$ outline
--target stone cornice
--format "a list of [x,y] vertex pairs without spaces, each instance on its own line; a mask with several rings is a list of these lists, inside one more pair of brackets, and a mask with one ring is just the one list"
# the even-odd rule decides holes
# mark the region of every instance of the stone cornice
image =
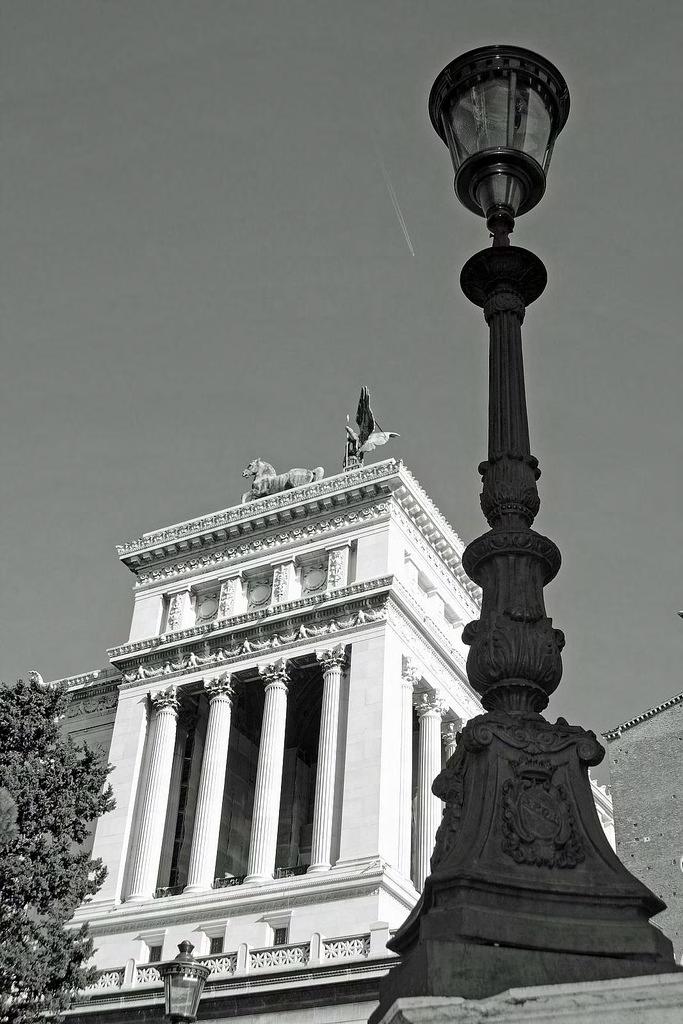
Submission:
[[163,651],[173,652],[178,646],[208,638],[227,637],[236,632],[242,632],[245,628],[256,625],[274,624],[275,628],[282,627],[283,621],[290,617],[302,615],[313,610],[320,610],[322,606],[332,611],[339,610],[339,605],[356,605],[359,599],[388,590],[394,580],[393,575],[354,583],[333,591],[310,595],[277,605],[240,614],[197,626],[128,643],[109,649],[107,653],[111,660],[118,662],[126,661],[136,656]]
[[683,691],[660,704],[645,711],[630,720],[619,725],[601,734],[609,742],[619,738],[623,732],[655,716],[665,710],[678,704],[683,701]]
[[176,924],[225,918],[226,914],[271,913],[298,906],[366,896],[382,888],[410,910],[418,897],[414,888],[391,867],[379,860],[364,866],[361,871],[335,868],[325,874],[307,875],[270,881],[257,886],[243,885],[149,901],[144,904],[124,904],[99,908],[93,903],[81,904],[68,928],[78,928],[87,919],[90,932],[94,937],[168,927],[170,923]]
[[72,701],[81,699],[84,695],[90,696],[115,690],[121,678],[117,669],[109,666],[101,669],[97,669],[71,676],[49,681],[52,685],[67,688]]
[[[118,556],[138,578],[137,585],[151,584],[217,566],[258,553],[263,548],[278,548],[290,543],[302,542],[326,532],[338,532],[344,525],[353,526],[359,522],[358,517],[378,506],[367,503],[392,496],[444,564],[476,601],[478,590],[463,573],[461,562],[463,543],[413,475],[400,461],[392,459],[323,479],[312,484],[292,489],[144,535],[140,538],[118,546]],[[315,520],[321,515],[337,508],[342,514],[327,521],[326,528],[316,520],[303,525],[304,520]],[[302,520],[302,526],[287,533],[273,534],[273,529]],[[250,542],[226,549],[225,545],[247,536],[262,535]],[[347,506],[365,504],[366,508],[344,513]],[[209,555],[196,555],[201,549],[216,549]]]
[[312,484],[294,488],[247,503],[231,507],[212,514],[144,534],[141,538],[117,545],[117,555],[136,573],[139,565],[178,555],[209,544],[220,543],[260,529],[276,526],[307,514],[305,506],[309,504],[308,514],[324,511],[378,494],[383,489],[373,484],[397,473],[401,464],[396,460],[386,460],[367,467],[323,479]]
[[267,533],[250,541],[214,551],[196,558],[167,563],[149,571],[139,572],[135,587],[154,585],[200,572],[206,572],[255,555],[267,554],[287,546],[306,544],[321,536],[336,534],[345,527],[362,526],[390,515],[390,502],[383,502],[337,515],[329,519],[320,520],[279,533]]
[[457,660],[458,652],[450,645],[441,642],[431,634],[430,624],[425,621],[424,613],[418,616],[416,607],[412,607],[403,599],[407,593],[404,588],[401,594],[394,593],[389,605],[387,619],[388,623],[396,632],[401,639],[415,654],[426,668],[428,682],[443,691],[445,679],[448,685],[461,691],[463,703],[467,706],[468,718],[481,713],[482,709],[479,697],[472,689],[466,677],[463,659]]

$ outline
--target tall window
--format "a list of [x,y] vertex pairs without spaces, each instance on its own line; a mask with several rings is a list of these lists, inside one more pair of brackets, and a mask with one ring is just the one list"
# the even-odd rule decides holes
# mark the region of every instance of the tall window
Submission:
[[287,944],[288,940],[288,927],[278,927],[274,928],[273,945],[282,945]]

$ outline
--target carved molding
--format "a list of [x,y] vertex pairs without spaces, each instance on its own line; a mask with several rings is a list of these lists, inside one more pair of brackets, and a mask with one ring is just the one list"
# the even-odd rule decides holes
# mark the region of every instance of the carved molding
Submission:
[[177,697],[177,686],[171,686],[166,689],[150,692],[150,699],[154,713],[158,714],[166,710],[170,710],[177,715],[179,708],[179,703]]
[[208,678],[204,682],[204,689],[210,702],[217,697],[227,697],[231,702],[236,694],[236,686],[233,680],[232,674],[227,672],[215,677]]
[[364,524],[389,514],[390,502],[383,501],[373,505],[279,533],[267,535],[235,546],[198,557],[172,563],[147,572],[140,572],[135,583],[136,588],[202,571],[209,571],[221,565],[238,560],[242,560],[259,553],[280,549],[286,545],[305,544],[317,537],[338,532],[345,527]]
[[281,658],[274,662],[263,664],[258,666],[258,672],[266,688],[274,686],[287,688],[290,682],[290,678],[287,667],[287,659]]
[[453,669],[419,632],[416,627],[394,603],[390,602],[387,609],[387,621],[408,650],[414,653],[425,667],[427,678],[441,681],[444,692],[450,690],[458,694],[462,709],[466,712],[465,717],[470,718],[481,713],[481,702],[466,680],[455,673]]
[[71,701],[66,714],[67,718],[73,718],[85,715],[105,715],[116,710],[118,702],[118,688],[115,692],[89,698],[83,698]]
[[[258,519],[266,513],[327,495],[336,491],[345,491],[382,478],[394,475],[402,468],[404,474],[408,472],[399,460],[386,460],[368,467],[324,479],[311,485],[295,488],[251,502],[248,507],[239,505],[180,524],[150,532],[141,537],[116,546],[117,553],[121,558],[137,553],[146,552],[165,544],[172,544],[189,537],[212,531],[248,519]],[[410,473],[411,481],[417,489],[422,490]]]
[[338,604],[341,598],[352,605],[355,599],[372,591],[388,589],[394,580],[394,576],[386,576],[351,584],[332,593],[321,593],[296,599],[273,608],[261,609],[232,616],[227,619],[189,628],[172,634],[168,633],[128,643],[109,649],[107,653],[112,660],[131,657],[142,651],[149,652],[161,646],[165,647],[199,639],[213,633],[233,631],[240,626],[251,625],[269,618],[281,617],[283,613],[304,613],[309,610],[325,604]]
[[421,719],[428,714],[435,714],[441,717],[448,709],[447,701],[442,698],[437,692],[430,692],[424,691],[413,694],[413,705],[417,714],[419,719]]
[[275,622],[245,637],[229,637],[222,645],[212,648],[208,643],[204,645],[203,653],[176,651],[173,657],[151,659],[127,665],[124,672],[122,689],[138,685],[144,680],[173,675],[177,677],[196,672],[201,669],[213,669],[264,653],[276,652],[281,648],[291,649],[303,645],[310,645],[311,641],[367,625],[373,625],[386,619],[386,606],[387,600],[386,596],[367,599],[365,606],[347,612],[332,608],[325,617],[319,611],[306,622],[299,622],[290,620]]
[[333,668],[338,668],[343,669],[347,662],[347,657],[346,650],[344,645],[338,645],[333,648],[324,650],[316,651],[316,660],[322,665],[324,673]]

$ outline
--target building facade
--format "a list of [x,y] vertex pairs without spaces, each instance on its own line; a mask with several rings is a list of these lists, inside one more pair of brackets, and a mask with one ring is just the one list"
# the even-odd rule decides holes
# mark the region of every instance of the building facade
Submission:
[[[188,938],[211,969],[202,1004],[217,1019],[269,1021],[275,1013],[296,1023],[365,1021],[376,1004],[377,983],[395,959],[384,944],[416,902],[427,872],[442,807],[430,785],[453,750],[460,725],[482,711],[478,698],[467,682],[462,627],[478,615],[479,593],[461,568],[462,543],[405,465],[388,459],[149,534],[118,548],[121,560],[134,576],[134,603],[129,640],[109,650],[110,668],[70,679],[69,731],[107,752],[117,807],[96,824],[91,851],[108,866],[107,879],[95,898],[77,910],[73,925],[87,921],[94,936],[99,975],[71,1014],[89,1020],[162,1019],[161,983],[155,962],[174,957],[179,941]],[[608,795],[596,788],[596,804],[607,832],[611,824]]]
[[673,942],[677,963],[683,963],[683,692],[603,734],[608,746],[616,851],[627,867],[667,904],[667,909],[652,920]]

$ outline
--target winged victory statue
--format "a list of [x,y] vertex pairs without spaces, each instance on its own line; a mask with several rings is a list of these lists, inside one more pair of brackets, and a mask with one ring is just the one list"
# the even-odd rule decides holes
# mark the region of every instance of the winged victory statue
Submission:
[[362,465],[365,453],[373,451],[377,447],[385,444],[392,438],[400,436],[397,432],[381,430],[379,424],[375,419],[370,404],[370,397],[367,387],[362,386],[356,414],[357,433],[350,427],[347,416],[344,464],[345,471],[356,468]]

